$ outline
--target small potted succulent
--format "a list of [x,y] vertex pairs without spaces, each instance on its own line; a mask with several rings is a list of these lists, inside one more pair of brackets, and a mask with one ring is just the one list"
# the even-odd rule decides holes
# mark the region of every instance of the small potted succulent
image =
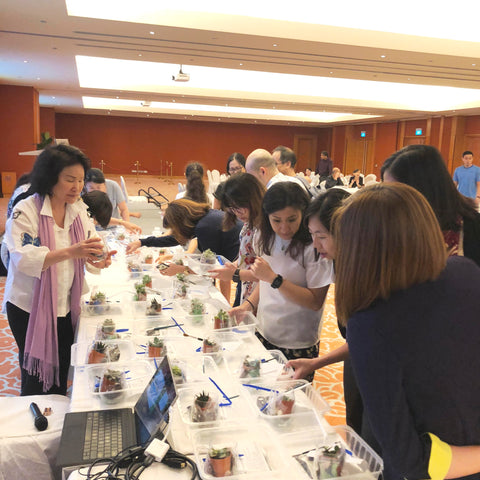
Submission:
[[92,307],[93,313],[98,314],[103,314],[105,309],[106,303],[106,294],[100,291],[97,291],[91,295],[89,305],[93,306]]
[[118,338],[118,334],[116,332],[116,325],[113,319],[109,318],[104,320],[101,326],[100,333],[101,331],[101,338],[105,340],[109,340]]
[[228,328],[229,324],[230,318],[228,314],[225,310],[221,309],[220,309],[214,318],[214,329],[221,329]]
[[268,412],[272,415],[290,415],[293,410],[295,402],[295,396],[293,390],[290,390],[282,392],[276,392],[269,405],[273,406]]
[[155,299],[157,298],[153,298],[151,301],[150,305],[147,306],[146,310],[146,314],[149,315],[157,315],[161,313],[162,309],[162,304]]
[[116,239],[121,242],[126,240],[126,237],[125,233],[121,232],[117,234]]
[[152,278],[150,275],[146,274],[144,276],[143,274],[142,283],[148,288],[152,288]]
[[218,344],[214,339],[210,338],[206,338],[203,340],[202,351],[204,353],[215,353],[219,351],[220,350],[220,346]]
[[195,298],[191,300],[191,301],[189,313],[192,317],[192,319],[193,323],[197,324],[201,324],[203,322],[203,318],[206,311],[204,303],[199,299]]
[[240,378],[245,378],[247,377],[252,378],[256,378],[260,377],[261,361],[257,358],[252,358],[248,355],[246,355],[243,361],[240,373]]
[[206,249],[202,254],[201,259],[201,263],[210,264],[215,264],[216,258],[216,254],[210,249]]
[[136,292],[134,296],[134,301],[146,301],[147,299],[146,288],[144,284],[142,283],[137,283],[136,285],[135,283],[135,288]]
[[217,417],[217,412],[218,406],[216,401],[212,397],[209,393],[203,391],[195,396],[192,409],[192,422],[200,422],[215,421]]
[[228,447],[216,448],[211,447],[208,452],[208,458],[209,472],[215,477],[223,477],[232,475],[233,463],[233,456],[231,448]]
[[93,344],[88,354],[87,364],[92,364],[103,363],[107,362],[107,351],[105,343],[96,340]]
[[153,264],[153,255],[151,254],[147,254],[144,258],[144,263],[147,264]]
[[174,290],[175,294],[174,293],[175,298],[185,298],[187,294],[186,275],[183,273],[177,273],[176,276],[175,286]]
[[183,384],[185,381],[185,375],[182,369],[177,365],[173,365],[171,368],[173,379],[175,384],[180,385],[178,384]]
[[345,450],[338,442],[333,445],[320,447],[317,451],[314,461],[314,470],[317,476],[316,478],[334,478],[342,476],[342,471],[345,459]]
[[100,387],[99,391],[106,394],[102,396],[102,397],[106,403],[112,403],[116,401],[122,395],[122,391],[125,387],[125,376],[124,372],[119,370],[107,369],[104,373],[100,383]]
[[153,340],[148,341],[148,356],[151,357],[158,357],[162,356],[164,348],[164,344],[163,339],[162,339],[158,337],[154,337]]
[[128,271],[130,272],[132,278],[137,278],[141,275],[142,269],[140,265],[135,262],[131,261],[130,260],[127,264]]

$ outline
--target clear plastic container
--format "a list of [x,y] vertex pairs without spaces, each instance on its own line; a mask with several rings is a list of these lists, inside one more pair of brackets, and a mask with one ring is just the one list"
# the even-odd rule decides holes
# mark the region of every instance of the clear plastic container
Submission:
[[[210,480],[216,478],[223,478],[235,480],[245,478],[265,479],[294,478],[283,476],[289,468],[288,460],[278,441],[269,431],[264,429],[260,430],[254,426],[234,425],[222,427],[201,429],[192,433],[192,440],[194,448],[195,460],[201,477],[205,480]],[[212,470],[208,452],[213,448],[218,450],[225,447],[231,450],[232,458],[230,475],[223,477],[216,476]]]
[[[241,311],[237,311],[233,315],[229,315],[229,319],[228,326],[224,328],[216,329],[217,332],[227,332],[234,333],[238,335],[253,336],[255,332],[256,326],[256,321],[255,317],[251,312]],[[212,319],[212,327],[215,326]]]
[[328,404],[311,384],[304,380],[291,380],[287,381],[250,383],[243,382],[247,397],[255,415],[275,430],[282,433],[304,429],[310,429],[313,425],[320,424],[320,419],[330,408]]
[[216,255],[214,261],[211,263],[206,263],[205,259],[204,259],[202,254],[190,254],[185,256],[186,262],[189,268],[191,268],[195,273],[199,275],[203,275],[208,274],[208,271],[216,268],[220,268],[226,263],[230,263],[226,258],[220,255]]
[[[232,377],[244,383],[256,383],[264,381],[274,381],[287,380],[293,376],[293,369],[284,366],[288,361],[281,351],[277,350],[267,350],[248,353],[243,349],[237,349],[233,351],[224,352],[224,357],[226,361],[228,369]],[[257,359],[260,364],[259,375],[256,374],[256,370],[253,371],[246,368],[246,362],[251,361]]]
[[[318,457],[319,451],[323,451],[323,447],[331,449],[336,445],[345,451],[341,466],[341,479],[369,479],[373,480],[378,478],[383,469],[383,461],[365,441],[359,437],[349,426],[335,426],[332,433],[328,433],[321,427],[309,430],[304,430],[279,436],[281,442],[292,460],[292,466],[295,470],[291,477],[299,480],[317,479]],[[337,466],[329,469],[337,472]],[[337,476],[327,476],[326,478],[337,478]]]
[[208,381],[208,377],[216,377],[218,373],[218,367],[213,358],[207,355],[176,356],[168,354],[170,364],[176,387],[181,388],[189,387],[194,383],[204,383]]
[[132,342],[127,340],[99,340],[100,341],[74,343],[71,347],[71,364],[76,367],[91,364],[95,364],[130,361],[134,360],[136,356],[134,346]]
[[[143,361],[138,362],[120,363],[105,365],[98,364],[85,367],[87,375],[87,388],[89,393],[93,399],[98,399],[101,403],[110,405],[121,403],[131,396],[140,393],[153,375],[153,367],[149,362]],[[112,391],[101,391],[102,384],[104,376],[110,370],[118,372],[121,379],[121,383],[118,388]]]
[[105,302],[101,303],[97,303],[97,301],[91,301],[90,299],[82,302],[82,315],[91,317],[92,316],[107,316],[121,315],[123,311],[120,300],[110,301],[107,296]]
[[[177,403],[182,421],[190,428],[203,428],[206,426],[212,426],[219,425],[226,422],[241,421],[242,417],[246,421],[252,418],[252,413],[247,401],[243,392],[233,393],[231,385],[216,382],[216,386],[213,382],[203,383],[199,382],[191,386],[187,386],[178,390]],[[206,406],[202,405],[198,406],[198,399],[203,394],[205,394],[211,399]],[[227,395],[231,395],[232,399],[223,397],[222,391]]]

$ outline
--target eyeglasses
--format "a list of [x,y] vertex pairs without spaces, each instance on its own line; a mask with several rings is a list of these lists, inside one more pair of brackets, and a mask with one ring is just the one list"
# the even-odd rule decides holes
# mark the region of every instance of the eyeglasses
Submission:
[[226,210],[231,213],[235,215],[244,211],[248,208],[245,207],[228,207]]
[[230,170],[228,170],[230,174],[233,174],[239,172],[243,170],[243,167],[239,166],[241,167],[233,167],[228,169]]

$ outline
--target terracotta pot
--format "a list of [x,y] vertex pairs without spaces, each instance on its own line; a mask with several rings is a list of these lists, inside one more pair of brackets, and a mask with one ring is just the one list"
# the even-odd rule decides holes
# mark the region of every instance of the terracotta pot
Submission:
[[220,459],[216,458],[209,458],[210,466],[211,464],[212,472],[213,476],[217,477],[221,477],[228,476],[232,475],[232,457],[231,453],[226,457]]
[[145,263],[148,264],[153,264],[153,257],[149,257],[145,258]]
[[293,399],[291,400],[286,400],[282,399],[277,405],[278,410],[282,412],[280,413],[283,415],[291,414],[294,406],[295,401]]
[[150,344],[148,347],[148,356],[151,357],[159,357],[161,356],[163,351],[163,347],[151,346]]
[[97,351],[92,349],[89,353],[88,358],[88,364],[93,364],[102,363],[106,362],[106,354]]

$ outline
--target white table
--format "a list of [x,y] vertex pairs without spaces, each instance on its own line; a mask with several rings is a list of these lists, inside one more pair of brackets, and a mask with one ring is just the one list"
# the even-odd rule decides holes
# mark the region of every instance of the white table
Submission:
[[[0,480],[52,480],[56,456],[58,450],[64,417],[69,408],[70,401],[67,397],[59,395],[37,395],[21,397],[0,397]],[[29,407],[32,402],[36,402],[41,412],[47,407],[52,408],[52,414],[48,418],[48,428],[40,433],[34,426],[34,419]]]
[[[222,357],[228,358],[230,362],[220,361],[211,377],[229,397],[240,393],[240,398],[232,401],[242,401],[238,410],[227,408],[231,416],[233,411],[238,418],[227,417],[227,422],[238,422],[239,427],[249,426],[258,427],[260,422],[249,405],[239,381],[238,374],[232,373],[232,365],[241,365],[245,354],[264,356],[270,355],[259,341],[253,334],[239,337],[229,333],[235,337],[231,342],[227,332],[226,351],[222,352]],[[88,277],[90,285],[97,280],[105,292],[113,298],[115,291],[122,292],[119,296],[122,310],[112,317],[119,327],[134,330],[142,320],[133,318],[136,310],[125,301],[133,295],[132,281],[128,276],[124,261],[120,259],[98,279]],[[181,405],[181,391],[179,397],[171,411],[170,428],[168,439],[173,448],[185,454],[193,454],[192,433],[193,426],[185,422],[185,418]],[[75,367],[71,406],[71,411],[78,411],[108,408],[97,399],[92,400],[92,395],[88,387],[88,366]],[[187,355],[201,355],[194,352],[202,343],[198,340],[178,335],[166,338],[167,352],[178,356]],[[142,474],[142,478],[154,478],[179,479],[189,477],[191,470],[177,471],[155,463]],[[93,317],[83,316],[77,334],[77,341],[92,340],[98,323],[105,316]],[[228,304],[219,291],[213,286],[198,285],[193,287],[203,292],[203,298],[213,302],[213,308],[229,308]],[[205,326],[198,327],[188,324],[177,301],[168,315],[184,322],[184,330],[193,336],[204,337],[208,333]],[[118,408],[133,405],[144,386],[150,379],[146,376],[142,385],[137,392],[111,408]],[[156,277],[153,284],[155,290],[168,290],[172,278]],[[82,478],[77,470],[69,475],[69,479],[73,480]],[[321,419],[322,426],[326,429],[331,429],[326,421]],[[138,366],[141,361],[136,359],[131,361],[132,372],[136,361]],[[285,478],[291,478],[291,472],[285,469]],[[236,363],[231,363],[232,357]],[[277,478],[282,478],[278,472]],[[206,377],[206,382],[211,385]],[[276,363],[272,362],[269,367]]]

